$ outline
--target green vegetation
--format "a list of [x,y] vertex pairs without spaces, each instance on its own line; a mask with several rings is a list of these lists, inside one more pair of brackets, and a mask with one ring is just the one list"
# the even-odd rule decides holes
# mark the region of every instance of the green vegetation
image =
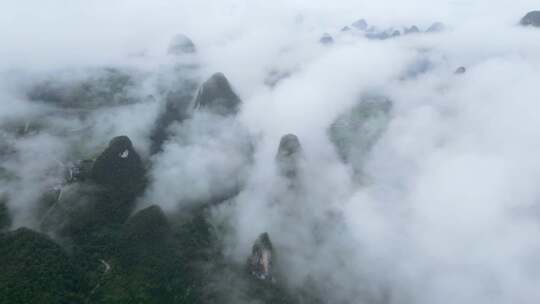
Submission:
[[204,208],[194,210],[171,221],[158,206],[152,206],[138,212],[122,224],[89,225],[77,231],[76,236],[62,238],[62,247],[47,236],[28,229],[21,229],[0,234],[0,258],[5,266],[0,273],[0,304],[35,303],[215,303],[235,303],[257,299],[262,303],[292,303],[286,291],[275,284],[254,279],[243,266],[230,264],[223,258],[214,228],[210,225]]
[[86,289],[81,273],[70,258],[61,247],[46,236],[28,229],[22,228],[11,232],[0,234],[0,259],[3,265],[0,274],[0,304],[26,303],[83,303],[82,295]]

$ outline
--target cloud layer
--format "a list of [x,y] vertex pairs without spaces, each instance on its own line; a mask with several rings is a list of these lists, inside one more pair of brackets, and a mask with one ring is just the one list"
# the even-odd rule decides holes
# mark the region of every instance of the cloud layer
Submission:
[[[310,289],[328,303],[535,303],[540,293],[540,238],[535,238],[539,227],[540,133],[538,80],[540,76],[540,29],[519,27],[519,19],[538,4],[534,1],[350,1],[205,1],[45,1],[38,3],[23,0],[0,3],[1,75],[0,102],[2,191],[7,197],[18,226],[32,225],[40,194],[57,184],[67,163],[99,153],[113,136],[127,134],[150,166],[152,183],[140,204],[157,203],[169,212],[232,193],[236,196],[212,209],[212,220],[225,228],[221,236],[228,259],[243,264],[257,235],[268,231],[279,257],[279,266],[291,288]],[[161,154],[150,157],[148,139],[168,87],[174,87],[174,67],[188,62],[198,68],[184,72],[204,80],[217,71],[224,73],[243,102],[237,118],[222,118],[203,113],[172,127],[173,135]],[[30,100],[24,90],[44,77],[53,77],[56,81],[73,76],[64,72],[78,70],[85,77],[95,77],[90,68],[111,67],[136,75],[135,104],[91,109],[69,109]],[[368,96],[383,96],[393,104],[383,133],[364,155],[355,155],[362,165],[362,179],[358,179],[352,164],[343,162],[329,136],[329,126]],[[437,20],[447,25],[444,32],[409,35],[381,41],[339,31],[361,17],[383,29],[416,25],[424,30]],[[276,167],[276,154],[281,136],[296,133],[303,149],[298,185],[292,188]],[[170,39],[180,32],[192,38],[199,52],[181,63],[165,53]],[[326,47],[317,42],[324,32],[332,35],[336,43]],[[362,131],[348,135],[354,144],[363,138]],[[459,66],[467,67],[466,74],[453,74]]]

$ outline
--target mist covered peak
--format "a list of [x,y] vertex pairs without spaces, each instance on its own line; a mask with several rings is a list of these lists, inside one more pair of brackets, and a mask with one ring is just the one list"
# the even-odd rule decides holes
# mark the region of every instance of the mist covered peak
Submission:
[[440,32],[444,30],[445,30],[446,26],[441,22],[435,22],[425,31],[428,33],[433,33]]
[[249,270],[254,277],[260,280],[271,281],[273,280],[272,268],[273,258],[274,253],[272,243],[268,234],[265,232],[260,235],[257,239],[253,245],[251,255],[248,261]]
[[457,68],[454,73],[457,74],[465,74],[467,70],[465,67],[461,66]]
[[332,36],[328,33],[324,33],[320,39],[319,42],[324,45],[330,45],[334,43],[334,40]]
[[335,146],[338,154],[343,161],[350,164],[354,169],[355,173],[359,174],[363,171],[363,167],[367,160],[370,152],[387,128],[391,118],[392,103],[388,98],[381,96],[367,96],[360,99],[358,103],[340,115],[332,124],[328,130],[328,133],[331,141]]
[[410,27],[405,29],[404,33],[407,34],[411,34],[418,33],[420,32],[419,28],[415,25],[413,25]]
[[283,157],[287,157],[297,155],[301,152],[302,148],[298,137],[294,134],[287,134],[283,136],[282,136],[280,140],[277,155],[278,158]]
[[108,147],[101,153],[95,161],[92,168],[92,178],[95,182],[108,188],[133,192],[137,192],[141,190],[139,188],[144,178],[145,172],[140,156],[135,150],[131,141],[128,136],[118,136],[111,140]]
[[532,11],[528,13],[521,19],[520,24],[524,26],[527,26],[540,27],[540,11]]
[[168,50],[168,54],[178,56],[178,55],[187,54],[191,54],[196,52],[196,48],[195,45],[191,39],[187,36],[183,34],[176,34],[172,39],[169,46]]
[[237,114],[240,109],[241,101],[240,99],[233,90],[228,80],[223,73],[215,73],[207,80],[200,87],[195,100],[195,108],[208,111],[212,113],[225,116]]
[[288,134],[281,137],[276,155],[276,160],[278,168],[280,174],[288,178],[297,178],[299,171],[299,163],[302,157],[303,152],[301,144],[298,137],[294,134]]
[[368,29],[368,24],[366,20],[364,19],[360,19],[351,24],[353,27],[359,30],[361,30],[363,31]]

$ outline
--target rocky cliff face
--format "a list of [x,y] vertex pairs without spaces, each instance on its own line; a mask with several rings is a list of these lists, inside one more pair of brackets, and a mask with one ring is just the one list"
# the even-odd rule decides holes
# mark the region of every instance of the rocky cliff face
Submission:
[[256,278],[260,280],[269,281],[273,280],[272,270],[273,256],[273,247],[268,234],[266,233],[262,233],[255,242],[253,246],[251,255],[248,261],[248,267],[251,274]]

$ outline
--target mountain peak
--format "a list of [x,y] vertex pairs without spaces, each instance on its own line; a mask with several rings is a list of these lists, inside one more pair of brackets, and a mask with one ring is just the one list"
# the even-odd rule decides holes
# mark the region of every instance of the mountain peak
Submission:
[[272,270],[273,256],[273,246],[270,240],[269,234],[265,232],[260,235],[255,242],[252,248],[252,253],[248,261],[248,266],[250,271],[253,276],[260,280],[269,281],[273,280]]

